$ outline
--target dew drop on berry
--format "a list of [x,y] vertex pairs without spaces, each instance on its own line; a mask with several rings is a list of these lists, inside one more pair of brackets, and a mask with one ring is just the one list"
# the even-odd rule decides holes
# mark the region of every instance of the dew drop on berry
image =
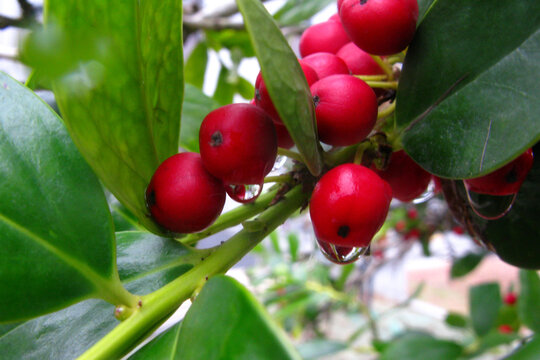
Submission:
[[477,193],[470,190],[465,186],[466,193],[468,202],[475,214],[484,219],[489,220],[496,220],[501,218],[507,214],[511,209],[517,196],[517,193],[506,195],[490,195]]
[[241,203],[248,203],[254,201],[261,193],[263,186],[262,182],[261,184],[257,184],[237,185],[230,184],[225,187],[227,194],[234,200]]
[[340,246],[325,242],[317,240],[318,247],[322,254],[330,261],[336,264],[342,265],[351,263],[357,261],[361,256],[369,254],[369,245],[366,247],[348,247]]
[[424,192],[412,201],[413,204],[419,204],[427,202],[435,196],[435,184],[432,180]]

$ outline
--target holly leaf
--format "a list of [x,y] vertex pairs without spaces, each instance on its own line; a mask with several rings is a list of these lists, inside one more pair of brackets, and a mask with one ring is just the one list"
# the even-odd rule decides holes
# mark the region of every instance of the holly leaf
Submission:
[[418,28],[414,39],[408,49],[398,90],[396,115],[398,125],[402,130],[402,139],[405,150],[414,160],[431,173],[448,178],[470,178],[488,173],[511,161],[540,139],[540,123],[537,118],[540,108],[540,84],[532,74],[540,73],[540,15],[540,2],[533,0],[504,2],[456,0],[439,0],[434,3]]
[[540,279],[538,275],[535,271],[520,270],[519,274],[521,291],[518,300],[518,313],[523,323],[532,330],[536,332],[540,332],[540,310],[539,306],[540,302]]
[[500,288],[498,283],[486,283],[469,288],[469,304],[470,316],[473,329],[480,337],[487,334],[495,326],[499,310],[502,305],[502,301],[500,293]]
[[288,0],[274,15],[274,17],[281,26],[287,26],[296,25],[306,20],[308,20],[326,7],[334,2],[334,0]]
[[[150,230],[159,232],[158,228],[147,215],[144,197],[144,191],[158,165],[164,160],[177,152],[183,90],[182,9],[181,0],[119,2],[99,1],[52,0],[47,2],[47,30],[57,26],[61,39],[44,50],[46,55],[51,52],[61,59],[65,56],[70,59],[56,76],[53,87],[63,118],[70,133],[80,151],[108,189]],[[33,55],[39,55],[40,51],[33,51]]]
[[238,6],[244,18],[245,25],[250,37],[261,68],[261,72],[271,98],[280,116],[312,174],[319,175],[322,170],[322,159],[316,129],[314,106],[310,91],[297,58],[272,17],[260,2],[256,0],[237,0]]
[[484,253],[469,253],[464,256],[460,258],[454,260],[451,269],[451,278],[453,279],[465,276],[475,269],[481,262],[485,255]]
[[437,339],[427,334],[409,332],[393,340],[383,351],[380,358],[382,360],[389,360],[393,359],[408,360],[427,359],[450,360],[458,359],[463,352],[463,348],[455,342]]
[[[120,322],[114,318],[114,306],[101,300],[87,300],[60,311],[25,322],[0,335],[0,353],[5,360],[39,360],[44,359],[67,360],[75,359],[114,328]],[[129,290],[138,294],[146,294],[158,289],[190,269],[200,261],[201,254],[172,240],[158,237],[145,232],[117,232],[118,254],[118,268],[122,281]]]

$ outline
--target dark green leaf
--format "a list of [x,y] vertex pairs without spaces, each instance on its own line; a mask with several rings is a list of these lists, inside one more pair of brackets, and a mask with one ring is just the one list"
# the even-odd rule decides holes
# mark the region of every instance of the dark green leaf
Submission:
[[456,278],[462,277],[468,274],[476,268],[482,260],[485,255],[484,253],[469,253],[464,256],[460,258],[454,260],[451,270],[451,278],[455,279]]
[[479,336],[485,335],[495,326],[498,313],[502,303],[500,292],[500,288],[498,283],[486,283],[469,288],[469,304],[472,327]]
[[261,67],[262,76],[275,106],[279,114],[312,174],[319,175],[322,170],[322,159],[316,129],[314,107],[310,91],[301,68],[295,55],[277,25],[261,3],[256,0],[237,0],[238,6],[243,16],[246,27],[250,36]]
[[0,321],[10,321],[32,317],[56,310],[92,296],[101,296],[108,300],[123,301],[125,295],[117,276],[114,261],[114,243],[112,224],[106,200],[99,182],[73,144],[61,121],[54,112],[29,90],[5,74],[0,73],[0,177],[0,245],[2,252],[0,259]]
[[463,328],[467,327],[468,321],[466,317],[460,314],[454,313],[449,313],[446,318],[445,321],[447,324],[454,327]]
[[177,359],[203,359],[208,360],[229,358],[237,360],[248,359],[300,359],[282,331],[272,322],[262,306],[258,303],[248,291],[233,279],[223,276],[217,276],[210,279],[199,294],[186,315],[182,324],[177,344]]
[[232,103],[233,98],[235,93],[235,84],[230,71],[226,67],[222,65],[220,70],[216,87],[213,97],[213,99],[221,105],[226,105]]
[[181,326],[180,322],[158,336],[143,347],[128,359],[133,360],[155,359],[180,360],[176,355],[177,351],[177,345],[179,333]]
[[517,334],[505,334],[501,333],[497,330],[493,330],[481,338],[479,343],[478,348],[472,355],[479,355],[488,350],[492,348],[497,347],[501,345],[508,344],[520,338]]
[[287,238],[288,238],[289,248],[289,252],[291,256],[291,260],[294,262],[297,260],[298,256],[298,250],[300,241],[299,240],[296,234],[292,233],[290,233]]
[[[3,360],[40,360],[45,359],[64,360],[70,360],[74,359],[114,328],[119,323],[113,316],[114,306],[100,300],[87,300],[58,312],[28,321],[0,337],[0,352]],[[122,280],[130,291],[140,294],[146,294],[156,290],[188,270],[200,261],[200,254],[191,251],[187,248],[172,240],[157,237],[147,233],[139,232],[125,232],[117,234],[118,252],[118,267]]]
[[540,83],[532,74],[540,73],[540,3],[536,0],[526,0],[515,2],[481,0],[477,1],[459,0],[439,0],[433,6],[420,25],[407,53],[398,91],[397,106],[398,125],[405,130],[402,140],[406,151],[423,167],[434,174],[451,178],[465,178],[478,176],[492,171],[516,157],[540,139],[540,123],[537,118],[540,108]]
[[535,271],[520,270],[519,276],[520,280],[520,286],[521,290],[519,296],[517,305],[519,314],[522,321],[525,325],[534,331],[540,332],[540,279],[538,275]]
[[427,13],[429,9],[436,0],[418,0],[419,13],[418,18],[418,24],[422,21],[424,17]]
[[296,347],[302,359],[307,360],[313,359],[317,359],[321,357],[331,355],[339,352],[349,347],[346,343],[323,339],[315,339],[301,344]]
[[281,250],[279,242],[279,236],[277,232],[275,231],[269,235],[272,247],[277,254],[281,254]]
[[539,356],[540,352],[540,335],[536,334],[530,341],[516,349],[510,356],[504,358],[504,360],[537,360]]
[[206,44],[203,40],[197,44],[197,45],[192,51],[187,60],[184,69],[185,83],[190,84],[202,90],[204,82],[205,75],[208,59],[208,49]]
[[437,339],[427,334],[409,333],[391,342],[384,350],[380,358],[382,360],[396,360],[394,359],[405,360],[431,359],[444,360],[451,360],[458,359],[463,350],[461,346],[454,342]]
[[[62,30],[62,34],[78,44],[78,48],[93,47],[97,49],[85,57],[75,58],[73,69],[55,82],[54,89],[66,126],[79,149],[105,185],[145,226],[154,231],[159,231],[148,216],[144,199],[144,191],[154,171],[161,162],[178,151],[178,142],[183,90],[182,17],[182,0],[112,2],[103,0],[82,2],[71,0],[52,0],[47,3],[48,24],[56,22]],[[67,56],[72,49],[59,46],[59,57]]]
[[200,125],[207,114],[220,106],[214,99],[207,96],[201,91],[192,85],[186,84],[184,102],[182,112],[182,121],[180,139],[180,146],[188,151],[199,152],[199,131]]
[[[288,0],[274,15],[274,17],[281,26],[287,26],[296,25],[311,18],[330,4],[335,3],[335,0]],[[336,9],[337,12],[337,7],[334,6]]]

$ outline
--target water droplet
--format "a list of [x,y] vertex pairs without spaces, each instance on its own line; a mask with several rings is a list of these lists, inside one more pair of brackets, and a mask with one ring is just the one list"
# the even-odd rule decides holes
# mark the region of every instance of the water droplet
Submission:
[[340,246],[325,242],[317,239],[317,243],[322,254],[330,261],[336,264],[342,265],[347,264],[354,262],[359,259],[360,256],[369,254],[370,246],[364,247],[350,247]]
[[517,196],[517,193],[509,195],[503,195],[499,196],[493,195],[482,194],[471,191],[465,186],[466,193],[468,202],[475,214],[484,219],[489,220],[496,220],[501,218],[507,214],[511,209]]
[[229,196],[234,200],[241,203],[248,203],[254,201],[261,193],[264,184],[260,184],[235,185],[230,184],[225,187],[226,191]]
[[428,201],[434,197],[436,195],[435,190],[435,184],[432,180],[424,192],[412,201],[413,204],[420,204]]
[[276,158],[275,162],[271,171],[272,172],[279,170],[284,166],[288,159],[287,157],[282,155],[278,155]]

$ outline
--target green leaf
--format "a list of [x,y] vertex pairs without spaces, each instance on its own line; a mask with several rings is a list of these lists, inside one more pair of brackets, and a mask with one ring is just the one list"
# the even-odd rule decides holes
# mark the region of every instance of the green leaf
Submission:
[[503,345],[508,344],[519,339],[519,336],[516,334],[502,334],[497,330],[493,330],[481,338],[478,345],[478,349],[472,354],[471,353],[471,358],[475,358],[473,356],[481,354],[492,348]]
[[176,355],[179,332],[181,327],[181,323],[178,323],[158,336],[143,347],[129,358],[131,360],[157,359],[180,360]]
[[464,256],[460,258],[454,260],[451,270],[451,278],[453,279],[465,276],[475,269],[481,262],[485,255],[484,253],[469,253]]
[[318,359],[324,356],[335,354],[339,352],[348,348],[348,345],[345,343],[324,339],[316,339],[301,344],[296,347],[302,359],[307,360]]
[[184,102],[182,112],[182,122],[180,138],[180,146],[188,151],[199,152],[199,131],[200,125],[207,114],[220,106],[215,100],[207,96],[201,91],[195,87],[189,84],[186,84]]
[[[114,306],[100,300],[87,300],[55,313],[31,320],[13,329],[0,337],[0,352],[3,360],[40,360],[44,359],[71,360],[77,357],[110,331],[119,323],[113,316]],[[200,253],[192,251],[173,240],[157,237],[145,232],[124,232],[117,233],[118,253],[118,266],[121,278],[128,289],[134,293],[146,294],[156,290],[188,270],[200,261]]]
[[208,59],[208,50],[207,45],[204,41],[200,41],[195,47],[192,51],[187,60],[184,69],[185,83],[190,84],[202,90],[204,82],[205,75]]
[[246,57],[252,57],[256,55],[248,33],[244,30],[228,29],[217,31],[213,31],[209,30],[205,32],[208,43],[215,51],[218,51],[224,47],[232,52],[239,50]]
[[520,287],[521,289],[518,300],[518,312],[523,323],[532,330],[536,332],[540,332],[540,279],[537,273],[533,271],[520,270],[519,276],[520,280]]
[[514,352],[507,357],[504,358],[504,360],[537,360],[540,353],[540,335],[536,334],[530,341],[516,349]]
[[[182,0],[150,1],[99,1],[49,0],[47,10],[47,24],[56,23],[78,48],[93,47],[99,49],[78,60],[72,70],[54,83],[55,94],[66,125],[78,148],[105,185],[143,224],[153,231],[160,231],[147,215],[144,197],[144,191],[154,171],[161,162],[178,151],[178,139],[183,91]],[[70,46],[66,49],[60,46],[59,58],[73,50]]]
[[183,321],[178,339],[176,358],[181,359],[203,359],[208,360],[229,358],[237,360],[248,359],[300,359],[282,331],[270,319],[263,308],[245,288],[233,279],[223,276],[216,276],[209,280],[195,300]]
[[237,93],[247,100],[253,99],[255,91],[253,84],[246,79],[242,77],[238,76],[237,81],[236,87]]
[[469,304],[472,326],[476,333],[480,336],[486,335],[495,325],[499,310],[502,305],[502,301],[500,293],[500,288],[498,283],[486,283],[469,288]]
[[30,318],[65,307],[88,297],[99,296],[110,301],[123,301],[130,298],[118,281],[114,259],[115,254],[112,223],[107,203],[99,182],[73,144],[60,119],[41,99],[19,83],[0,72],[0,181],[0,245],[2,252],[0,259],[0,321],[11,321]]
[[429,359],[446,360],[453,360],[459,358],[463,350],[461,346],[454,342],[437,339],[427,334],[415,333],[408,333],[391,342],[384,350],[380,358],[382,360],[392,360],[396,359],[405,360]]
[[276,109],[287,128],[298,149],[302,155],[311,173],[318,176],[322,170],[322,157],[317,136],[313,102],[310,91],[299,63],[295,55],[278,27],[271,16],[260,2],[256,0],[236,0],[244,19],[245,24],[252,41],[261,69],[262,75]]
[[288,0],[274,15],[274,17],[281,26],[287,26],[296,25],[311,18],[330,4],[335,3],[335,0]]
[[291,261],[293,262],[297,261],[298,255],[299,244],[300,242],[297,235],[293,233],[289,233],[287,239],[288,237],[289,248],[289,252],[291,256]]
[[456,313],[450,313],[446,316],[445,321],[445,323],[451,326],[461,328],[465,328],[467,327],[468,321],[466,317],[460,314]]
[[433,3],[438,0],[418,0],[419,13],[418,18],[418,25],[422,21],[424,17],[428,12]]
[[398,124],[404,131],[402,140],[405,150],[423,167],[430,172],[443,177],[454,178],[466,178],[478,176],[491,172],[516,157],[540,139],[540,123],[537,118],[540,108],[540,83],[533,74],[540,73],[540,15],[540,4],[537,0],[509,1],[497,1],[440,0],[435,3],[420,25],[407,53],[399,86],[396,111]]
[[216,87],[213,97],[213,99],[221,105],[226,105],[232,103],[233,98],[235,93],[235,85],[231,77],[231,73],[226,67],[222,65],[220,70]]

